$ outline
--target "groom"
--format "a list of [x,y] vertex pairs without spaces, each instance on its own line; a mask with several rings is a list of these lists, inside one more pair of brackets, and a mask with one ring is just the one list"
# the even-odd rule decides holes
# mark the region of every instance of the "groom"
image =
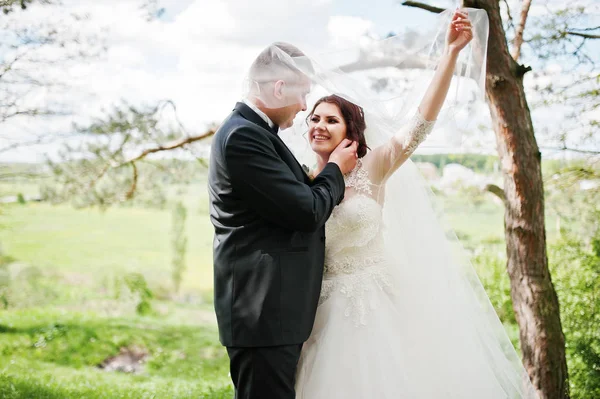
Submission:
[[310,79],[297,68],[298,64],[310,73],[312,67],[298,48],[286,43],[274,43],[260,54],[250,68],[248,97],[236,105],[217,131],[212,144],[209,173],[210,216],[215,229],[214,244],[214,299],[221,344],[226,346],[230,361],[231,376],[235,386],[237,399],[295,399],[295,374],[302,346],[311,333],[320,292],[324,261],[325,235],[324,225],[334,208],[343,198],[345,185],[343,175],[353,169],[356,163],[356,144],[346,140],[332,153],[328,164],[312,182],[278,135],[279,128],[290,127],[297,112],[306,110],[306,96],[310,88]]

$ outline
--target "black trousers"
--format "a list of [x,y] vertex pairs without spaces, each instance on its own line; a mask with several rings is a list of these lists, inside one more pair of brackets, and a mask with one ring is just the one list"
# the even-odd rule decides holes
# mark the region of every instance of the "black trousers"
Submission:
[[231,378],[235,387],[235,399],[295,399],[295,375],[301,351],[302,344],[271,347],[243,348],[227,347],[230,363]]

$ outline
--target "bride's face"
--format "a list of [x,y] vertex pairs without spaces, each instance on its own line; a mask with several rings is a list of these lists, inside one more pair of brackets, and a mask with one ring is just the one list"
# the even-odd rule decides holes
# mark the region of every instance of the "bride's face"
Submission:
[[343,118],[340,110],[337,105],[329,103],[323,102],[316,107],[313,114],[308,120],[309,130],[308,134],[309,142],[313,151],[320,155],[329,156],[346,136],[346,124]]

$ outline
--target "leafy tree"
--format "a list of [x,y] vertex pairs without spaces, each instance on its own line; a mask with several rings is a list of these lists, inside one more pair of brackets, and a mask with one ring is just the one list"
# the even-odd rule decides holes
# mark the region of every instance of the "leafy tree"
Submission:
[[566,232],[558,244],[551,248],[551,269],[553,274],[561,305],[563,326],[567,343],[566,349],[570,375],[569,380],[573,399],[583,399],[600,397],[600,239],[600,232],[596,232],[595,236],[589,241],[575,235],[571,232]]

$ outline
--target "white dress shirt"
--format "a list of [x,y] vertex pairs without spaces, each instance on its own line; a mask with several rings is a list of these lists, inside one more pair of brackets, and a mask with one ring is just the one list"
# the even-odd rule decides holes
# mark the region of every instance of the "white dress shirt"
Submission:
[[276,124],[263,112],[253,103],[249,100],[247,99],[243,99],[243,102],[247,105],[255,112],[268,124],[270,128],[273,128]]

